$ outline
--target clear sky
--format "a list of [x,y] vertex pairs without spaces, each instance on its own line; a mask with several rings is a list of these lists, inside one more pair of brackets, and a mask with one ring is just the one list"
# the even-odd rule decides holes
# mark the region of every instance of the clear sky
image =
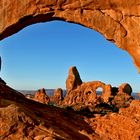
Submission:
[[38,89],[43,87],[46,88],[59,88],[57,87],[65,88],[65,83],[68,73],[70,66],[76,66],[80,74],[82,80],[86,82],[87,81],[99,80],[113,86],[118,86],[122,83],[127,82],[132,86],[133,90],[137,92],[140,91],[140,76],[135,68],[131,58],[126,52],[118,48],[113,44],[105,39],[102,35],[93,30],[84,27],[79,25],[64,22],[56,21],[41,23],[32,25],[25,28],[19,32],[5,39],[0,42],[0,54],[2,58],[2,70],[0,74],[3,79],[7,82],[7,84],[16,89]]

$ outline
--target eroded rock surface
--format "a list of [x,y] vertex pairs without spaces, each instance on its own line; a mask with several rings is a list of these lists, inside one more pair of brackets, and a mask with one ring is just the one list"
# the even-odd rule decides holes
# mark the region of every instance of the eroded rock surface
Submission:
[[66,81],[66,89],[67,95],[71,90],[75,89],[82,84],[82,80],[81,79],[78,71],[76,67],[74,66],[75,67],[70,67],[67,80]]
[[[105,108],[112,110],[116,110],[123,107],[128,107],[134,98],[131,96],[132,90],[131,86],[127,83],[122,84],[119,88],[112,87],[110,84],[106,84],[100,81],[83,82],[77,86],[73,86],[76,80],[74,79],[76,79],[74,75],[72,71],[71,73],[73,67],[71,67],[69,71],[68,79],[66,80],[66,95],[63,100],[62,105],[65,105],[73,107],[76,110],[80,110],[81,108],[85,108],[87,107],[91,109],[89,110],[94,110],[101,112],[99,111],[104,111]],[[102,88],[101,95],[100,96],[97,92],[98,88]],[[76,73],[80,74],[79,73],[76,69]],[[77,79],[79,79],[79,76],[78,77]],[[67,86],[68,84],[69,86]],[[68,90],[67,88],[68,87]],[[76,88],[73,88],[74,87]],[[98,107],[98,110],[97,109]]]
[[54,93],[54,94],[51,98],[51,102],[57,105],[60,105],[62,103],[63,99],[63,90],[60,88],[59,88],[55,90]]
[[46,93],[45,89],[44,88],[39,90],[35,93],[33,100],[37,101],[41,103],[48,104],[50,102],[50,98],[49,97]]
[[78,140],[76,139],[83,140],[87,140],[92,139],[90,140],[98,139],[98,136],[88,124],[84,119],[84,116],[80,115],[77,114],[72,111],[68,111],[64,109],[58,108],[53,106],[49,106],[45,104],[42,104],[32,100],[27,99],[23,95],[9,87],[0,83],[0,140],[34,140],[40,140],[44,139],[45,140],[49,139],[54,140],[52,139],[61,140]]
[[132,91],[132,90],[131,86],[127,83],[125,83],[121,85],[118,89],[119,92],[123,92],[129,95],[131,95]]
[[135,140],[139,139],[140,135],[140,101],[134,100],[131,103],[129,107],[125,108],[121,108],[118,113],[109,113],[105,115],[95,114],[94,113],[89,117],[84,116],[86,115],[81,115],[71,110],[66,109],[39,103],[28,99],[20,93],[11,88],[6,85],[0,83],[0,140],[32,140],[32,139],[36,140],[40,140],[44,139],[45,140],[49,139],[64,140],[102,140],[114,139],[119,140]]
[[136,140],[140,138],[140,101],[133,100],[128,108],[121,108],[119,111],[119,113],[113,113],[106,115],[102,117],[98,117],[92,120],[91,121],[91,126],[95,126],[96,131],[99,135],[102,140],[114,139],[117,140]]
[[51,21],[56,19],[59,20],[76,23],[95,30],[99,32],[107,39],[113,42],[120,48],[128,52],[132,57],[137,68],[140,72],[140,47],[139,49],[140,41],[140,28],[139,24],[140,20],[140,4],[139,0],[125,0],[121,1],[117,0],[107,0],[103,1],[99,0],[53,0],[24,0],[20,1],[12,0],[0,0],[0,18],[1,16],[0,24],[0,40],[9,36],[17,32],[23,28],[31,24],[41,22]]
[[111,86],[106,85],[100,81],[93,81],[91,82],[87,82],[83,83],[75,89],[70,91],[66,96],[64,99],[64,103],[67,104],[71,105],[76,104],[84,103],[86,105],[90,104],[94,105],[98,100],[97,93],[96,93],[97,88],[101,87],[103,89],[101,98],[104,102],[108,102],[109,98],[111,95]]

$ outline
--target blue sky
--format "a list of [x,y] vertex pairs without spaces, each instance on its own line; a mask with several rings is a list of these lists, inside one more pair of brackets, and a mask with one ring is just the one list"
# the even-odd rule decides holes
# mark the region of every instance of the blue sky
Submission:
[[42,23],[32,25],[25,28],[19,32],[5,39],[0,42],[0,54],[2,57],[2,67],[1,76],[7,83],[7,84],[16,89],[38,89],[43,87],[46,88],[59,88],[57,87],[65,88],[65,82],[68,74],[69,66],[76,66],[78,70],[83,81],[90,81],[99,80],[113,86],[118,86],[122,83],[127,82],[132,86],[133,90],[137,92],[140,91],[140,78],[138,73],[134,65],[130,56],[124,51],[119,49],[115,45],[108,41],[100,34],[93,30],[84,27],[80,25],[57,21],[50,22]]

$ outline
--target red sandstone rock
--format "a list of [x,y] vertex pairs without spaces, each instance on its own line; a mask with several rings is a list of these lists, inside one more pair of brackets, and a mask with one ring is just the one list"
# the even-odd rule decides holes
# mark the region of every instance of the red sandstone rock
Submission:
[[45,139],[43,140],[51,139],[62,140],[60,139],[67,140],[97,140],[99,137],[95,134],[93,129],[84,121],[84,117],[75,113],[72,111],[68,111],[60,108],[54,107],[27,99],[18,92],[12,89],[7,86],[0,83],[0,140],[40,140]]
[[118,140],[136,140],[140,138],[140,101],[137,101],[135,100],[131,102],[130,107],[126,108],[123,108],[119,110],[119,113],[111,113],[102,117],[95,118],[93,122],[92,120],[90,126],[95,126],[95,131],[98,135],[99,134],[100,139],[105,140],[111,139]]
[[[23,95],[9,87],[5,85],[0,83],[0,140],[28,140],[53,139],[76,140],[106,140],[110,139],[123,140],[135,140],[139,139],[140,135],[140,101],[132,101],[128,108],[121,108],[118,113],[109,113],[103,116],[99,115],[95,115],[94,117],[89,117],[83,116],[74,112],[70,110],[63,109],[52,106],[50,106],[33,101],[26,98]],[[89,85],[89,91],[95,91],[90,88],[92,81],[87,84],[82,84],[82,89],[86,89],[87,85]],[[131,95],[124,93],[129,96]],[[41,91],[44,92],[44,90]]]
[[[133,99],[133,98],[131,95],[132,90],[131,86],[127,83],[122,84],[119,88],[112,88],[111,85],[107,85],[104,83],[100,81],[85,82],[80,85],[74,87],[74,80],[75,80],[72,72],[72,68],[70,68],[69,74],[68,78],[66,82],[66,90],[67,92],[65,97],[62,103],[63,105],[74,106],[72,107],[76,110],[79,110],[79,108],[84,108],[88,106],[88,108],[90,108],[90,110],[94,110],[92,108],[96,109],[98,105],[99,110],[103,111],[105,107],[106,108],[109,108],[114,110],[110,105],[117,109],[124,107],[128,107]],[[99,87],[103,89],[100,97],[96,93],[96,91]],[[78,72],[76,69],[76,73],[80,74]],[[68,86],[68,90],[67,88]]]
[[75,89],[82,84],[82,81],[80,77],[79,72],[78,72],[76,67],[71,67],[69,70],[68,77],[66,81],[66,91],[68,94],[71,90]]
[[63,97],[63,90],[60,88],[59,88],[55,90],[54,93],[53,97],[51,98],[51,102],[56,103],[54,104],[60,105],[62,103]]
[[119,92],[122,93],[124,93],[122,92],[129,94],[127,95],[131,95],[132,91],[132,90],[131,86],[127,83],[123,83],[118,89]]
[[96,105],[98,102],[98,98],[96,93],[96,89],[100,87],[104,89],[103,90],[101,98],[102,102],[108,102],[109,100],[110,95],[111,97],[111,87],[110,85],[106,85],[103,83],[99,81],[95,81],[91,82],[87,82],[82,84],[75,89],[70,91],[69,93],[66,93],[66,97],[64,99],[64,104],[67,105],[82,104],[87,105],[91,104],[92,105]]
[[41,103],[48,104],[50,102],[50,98],[49,97],[46,93],[44,88],[39,90],[35,93],[34,100],[40,102]]
[[117,95],[116,94],[111,102],[111,105],[112,103],[115,107],[120,108],[128,107],[134,98],[130,95],[129,95],[126,93],[122,92],[118,92]]

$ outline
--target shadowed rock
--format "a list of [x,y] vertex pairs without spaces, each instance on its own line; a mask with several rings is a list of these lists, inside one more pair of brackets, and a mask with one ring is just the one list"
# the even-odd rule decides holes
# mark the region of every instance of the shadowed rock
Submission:
[[131,95],[132,91],[132,90],[131,86],[127,83],[123,83],[119,88],[119,90],[118,88],[119,92],[123,92],[129,94],[127,95]]
[[[0,140],[44,140],[54,140],[52,139],[61,140],[78,140],[76,139],[83,140],[81,139],[87,140],[95,138],[99,138],[98,137],[94,132],[94,131],[88,124],[84,119],[84,117],[80,115],[78,115],[72,111],[68,111],[63,109],[46,105],[26,98],[20,93],[9,87],[5,85],[0,83]],[[40,92],[44,92],[44,89],[43,91]]]

